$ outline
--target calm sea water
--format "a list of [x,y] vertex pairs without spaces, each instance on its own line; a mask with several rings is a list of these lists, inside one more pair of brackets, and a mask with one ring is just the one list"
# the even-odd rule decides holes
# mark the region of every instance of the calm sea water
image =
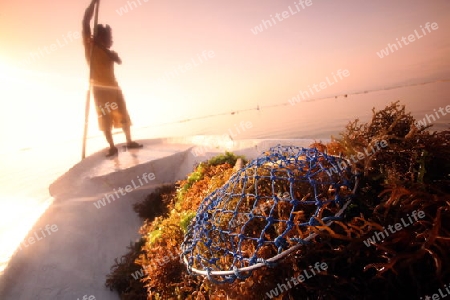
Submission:
[[[393,101],[400,100],[416,118],[423,119],[426,114],[435,114],[434,110],[450,105],[450,82],[437,82],[430,84],[359,94],[299,103],[292,105],[288,103],[278,103],[251,108],[247,111],[225,112],[214,113],[208,116],[194,115],[188,120],[163,124],[151,124],[133,128],[133,134],[136,139],[144,139],[198,135],[226,135],[236,139],[266,138],[271,139],[298,138],[328,139],[331,135],[338,136],[348,122],[357,118],[363,121],[370,121],[372,106],[381,109]],[[37,219],[51,203],[48,187],[52,182],[80,160],[81,150],[81,142],[78,136],[65,136],[63,140],[58,140],[30,146],[20,150],[8,150],[1,153],[0,168],[0,243],[0,272]],[[106,147],[106,145],[101,135],[89,138],[87,151],[89,155]],[[435,130],[442,130],[450,127],[450,113],[445,116],[441,115],[433,124]],[[115,136],[116,142],[123,142],[122,134]]]

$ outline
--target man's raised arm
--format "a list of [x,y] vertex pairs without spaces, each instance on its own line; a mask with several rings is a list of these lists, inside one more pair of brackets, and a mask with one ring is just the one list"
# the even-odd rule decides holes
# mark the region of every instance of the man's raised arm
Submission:
[[95,4],[99,1],[97,0],[92,0],[90,4],[86,10],[85,11],[85,12],[82,24],[83,28],[82,29],[82,34],[84,38],[90,38],[91,35],[90,22],[93,16]]

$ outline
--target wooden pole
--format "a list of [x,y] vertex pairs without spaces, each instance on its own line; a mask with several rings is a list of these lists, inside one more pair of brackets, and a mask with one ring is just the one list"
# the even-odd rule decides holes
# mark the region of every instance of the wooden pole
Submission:
[[[86,154],[86,145],[88,126],[89,121],[90,105],[90,98],[92,90],[92,82],[91,78],[92,74],[92,60],[94,45],[94,41],[92,41],[91,46],[90,52],[89,67],[89,88],[87,91],[85,107],[85,119],[83,135],[82,150],[82,159],[84,159]],[[93,33],[94,40],[97,35],[97,31],[98,17],[100,0],[98,0],[96,6],[95,5],[94,20],[94,35]]]

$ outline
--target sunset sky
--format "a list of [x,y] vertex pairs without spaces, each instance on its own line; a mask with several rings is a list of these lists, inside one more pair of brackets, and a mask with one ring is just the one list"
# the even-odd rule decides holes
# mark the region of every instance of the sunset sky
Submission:
[[[339,70],[348,70],[349,76],[328,85],[312,98],[436,80],[450,79],[450,4],[448,0],[424,1],[408,0],[356,1],[327,1],[311,0],[309,5],[290,0],[205,1],[101,0],[99,22],[110,24],[113,30],[114,50],[120,54],[123,64],[115,67],[117,78],[124,92],[130,112],[136,125],[147,125],[211,114],[286,102],[303,90],[333,77]],[[3,108],[0,113],[0,139],[19,143],[24,139],[38,142],[42,139],[39,133],[44,130],[47,136],[64,134],[71,136],[81,132],[88,75],[81,38],[81,20],[89,1],[44,1],[2,0],[0,6],[0,83]],[[381,58],[376,54],[389,45],[413,34],[420,37]],[[427,23],[435,23],[439,26],[424,32]],[[91,129],[97,130],[94,117]],[[255,34],[256,26],[262,26],[260,32]],[[171,77],[166,74],[179,70]]]

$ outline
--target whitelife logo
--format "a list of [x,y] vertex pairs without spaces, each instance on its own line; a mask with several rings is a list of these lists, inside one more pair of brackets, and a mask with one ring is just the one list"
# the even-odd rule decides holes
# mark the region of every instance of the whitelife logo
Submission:
[[[447,284],[444,284],[444,285],[445,291],[442,288],[440,288],[438,290],[439,294],[436,293],[431,296],[426,295],[425,297],[420,297],[420,300],[439,300],[445,298],[450,295],[450,282],[447,287]],[[446,290],[447,294],[445,294],[445,292]]]
[[52,44],[48,46],[40,47],[34,52],[29,52],[27,58],[21,61],[21,65],[24,66],[28,65],[35,60],[43,58],[44,56],[56,51],[64,47],[75,40],[80,38],[80,33],[76,31],[74,32],[70,31],[66,34],[62,36],[62,40],[58,38],[55,43],[52,43]]
[[[407,214],[407,217],[409,221],[409,223],[405,222],[405,221],[402,217],[401,219],[401,223],[397,223],[393,226],[388,224],[387,228],[384,228],[384,231],[380,232],[376,232],[371,238],[368,238],[364,241],[363,241],[366,246],[369,247],[373,244],[374,244],[383,240],[388,237],[389,237],[390,234],[393,234],[414,223],[409,214]],[[415,209],[412,213],[413,220],[414,218],[415,222],[417,222],[419,218],[421,219],[425,217],[425,215],[424,211],[418,211],[418,213]]]
[[349,76],[350,76],[350,72],[346,69],[342,70],[343,69],[340,69],[336,71],[336,75],[333,71],[332,75],[333,79],[332,80],[327,76],[324,81],[323,81],[318,84],[309,85],[308,88],[309,92],[300,90],[298,94],[294,97],[292,97],[288,102],[292,105],[296,105],[294,104],[301,102],[303,98],[303,100],[307,100],[317,92],[317,93],[331,86]]
[[[286,278],[287,283],[285,284],[281,284],[279,283],[275,289],[273,289],[266,293],[267,296],[271,299],[280,295],[284,292],[283,290],[287,291],[286,292],[294,286],[299,285],[297,284],[302,283],[308,279],[309,279],[316,275],[322,271],[326,271],[328,267],[327,263],[321,262],[323,263],[316,262],[314,266],[309,266],[309,270],[306,269],[297,277],[292,276],[291,279]],[[292,287],[291,282],[291,280],[293,285]]]
[[154,82],[158,84],[165,83],[169,80],[177,78],[179,76],[197,67],[215,57],[216,53],[212,50],[203,50],[201,54],[199,53],[194,57],[191,58],[190,61],[172,68],[172,71],[166,71],[163,76],[160,77]]
[[220,141],[227,138],[228,137],[232,140],[238,136],[239,134],[243,133],[247,130],[253,128],[253,125],[251,121],[243,121],[243,120],[239,123],[240,127],[240,129],[237,124],[234,124],[235,132],[232,127],[227,130],[228,136],[226,133],[222,135],[221,135],[214,139],[206,145],[199,146],[195,147],[191,150],[191,152],[195,157],[197,156],[201,156],[205,155],[207,151],[211,151],[218,150],[219,147],[220,149]]
[[[165,255],[162,259],[158,259],[152,260],[153,264],[146,267],[145,270],[149,269],[149,268],[153,269],[153,270],[158,268],[159,265],[161,267],[173,260],[176,260],[181,258],[175,253],[169,252],[170,256]],[[131,274],[134,280],[144,277],[144,268],[139,269],[141,270],[136,271],[132,274]]]
[[40,227],[39,231],[35,231],[33,235],[28,237],[28,238],[23,240],[20,245],[19,249],[22,250],[22,246],[27,247],[30,245],[35,243],[58,231],[58,229],[57,225],[53,224],[51,225],[47,224],[44,228],[46,229],[44,230]]
[[[376,142],[374,146],[377,148],[375,149],[372,145],[370,153],[368,148],[364,148],[364,153],[362,152],[358,152],[355,157],[355,155],[350,155],[350,159],[355,163],[359,162],[358,161],[370,156],[374,154],[378,151],[381,150],[380,147],[384,148],[388,146],[388,142],[385,140],[383,140]],[[340,171],[344,171],[349,165],[343,160],[341,160],[337,165],[326,170],[326,173],[330,176],[334,173],[338,174],[340,169]]]
[[[420,127],[424,127],[436,121],[436,119],[440,119],[440,117],[435,108],[434,110],[434,114],[435,112],[436,117],[432,114],[427,114],[424,116],[426,117],[421,120],[416,121],[415,125],[420,128]],[[444,112],[444,108],[440,107],[439,107],[438,111],[440,112],[442,116],[446,116],[448,112],[450,115],[450,105],[445,106],[445,110],[447,113]]]
[[148,0],[137,0],[135,1],[127,1],[127,5],[125,5],[116,10],[116,11],[120,17],[121,16],[143,5],[142,1],[143,2],[146,3],[150,1]]
[[[101,116],[107,115],[107,113],[112,113],[110,112],[113,110],[117,110],[118,108],[118,106],[116,102],[111,102],[113,103],[108,102],[106,103],[105,103],[104,107],[100,106],[98,106],[96,107],[98,111],[101,111],[101,115],[98,116],[98,118],[103,117]],[[105,108],[107,112],[106,114],[105,110]]]
[[[108,194],[104,194],[104,197],[96,202],[93,203],[96,208],[99,209],[107,204],[106,201],[110,203],[115,200],[120,198],[119,192],[122,196],[123,196],[138,188],[143,186],[148,183],[156,178],[154,173],[144,173],[142,176],[142,180],[141,180],[140,176],[137,176],[138,182],[139,180],[140,185],[136,185],[134,179],[131,180],[131,184],[128,185],[124,188],[120,187],[117,192],[115,188],[112,193]],[[145,184],[141,181],[144,179],[145,183]],[[114,197],[113,192],[116,196],[117,198]]]
[[[439,28],[437,23],[435,22],[432,23],[428,22],[424,25],[425,29],[421,26],[420,27],[422,31],[423,35],[419,35],[421,34],[416,30],[414,30],[414,33],[409,35],[408,36],[407,38],[403,36],[400,40],[402,41],[404,46],[408,45],[416,40],[420,39],[428,34],[427,33],[431,33],[431,28],[432,30],[436,30]],[[403,47],[401,42],[400,42],[398,38],[396,38],[397,44],[392,44],[388,43],[387,47],[379,52],[375,53],[381,58],[385,58],[384,57],[389,55],[389,54],[399,50],[400,49],[396,46],[398,45],[401,49]]]
[[270,20],[263,20],[261,21],[263,22],[251,29],[252,33],[256,35],[259,33],[263,32],[264,30],[277,24],[277,22],[275,18],[280,22],[300,12],[313,4],[311,0],[301,0],[297,2],[294,2],[295,9],[294,9],[290,6],[288,6],[288,10],[286,10],[281,13],[276,13],[274,19],[274,15],[270,15]]
[[90,296],[84,295],[83,298],[79,299],[81,298],[77,298],[77,300],[96,300],[95,296],[91,295]]
[[[236,227],[241,226],[250,220],[250,218],[249,214],[239,214],[231,219],[229,222],[229,227],[230,229],[234,229]],[[268,209],[269,209],[269,211],[273,204],[269,202],[266,202],[262,203],[251,211],[251,214],[254,215],[261,214]],[[289,199],[290,195],[287,191],[285,193],[279,196],[279,198],[288,199]]]

